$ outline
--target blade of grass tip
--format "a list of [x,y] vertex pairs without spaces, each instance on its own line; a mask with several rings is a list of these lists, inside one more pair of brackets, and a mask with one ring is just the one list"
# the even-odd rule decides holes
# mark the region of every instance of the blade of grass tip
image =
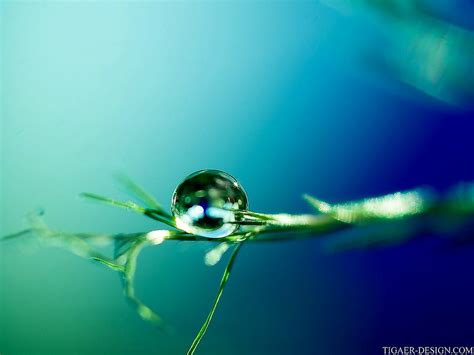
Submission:
[[205,254],[204,261],[207,266],[213,266],[217,264],[221,259],[222,257],[230,247],[230,243],[224,242],[222,242],[215,247],[213,248]]
[[18,232],[3,236],[0,238],[0,242],[4,242],[13,239],[29,234],[33,233],[33,230],[31,229],[26,229]]
[[144,215],[150,218],[166,224],[175,228],[175,224],[172,217],[164,211],[160,210],[151,209],[147,209],[131,201],[120,201],[116,200],[100,195],[93,193],[82,193],[78,196],[98,202],[130,210],[137,213]]
[[88,193],[86,192],[79,194],[80,197],[115,206],[123,208],[132,210],[136,212],[144,214],[146,211],[146,209],[130,201],[125,202],[116,200],[100,195],[92,193]]
[[193,355],[206,332],[209,326],[216,309],[228,280],[237,256],[244,242],[240,242],[235,248],[225,269],[223,274],[217,294],[210,311],[207,317],[195,338],[194,339],[188,351],[187,350],[187,355]]
[[162,207],[154,197],[150,194],[143,188],[132,180],[127,176],[122,174],[117,174],[116,179],[126,190],[131,196],[137,199],[142,202],[148,207],[155,210],[164,212]]
[[332,206],[329,204],[312,196],[308,194],[303,194],[303,199],[319,212],[322,213],[328,213],[332,211]]

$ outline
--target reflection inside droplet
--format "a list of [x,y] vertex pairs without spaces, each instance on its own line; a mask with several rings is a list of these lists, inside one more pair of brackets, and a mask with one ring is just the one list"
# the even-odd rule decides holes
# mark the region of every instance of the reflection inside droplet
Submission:
[[238,220],[235,215],[234,210],[246,210],[248,206],[247,196],[244,190],[237,180],[227,173],[217,170],[200,170],[188,176],[176,189],[173,195],[171,209],[176,221],[177,227],[189,233],[211,238],[221,238],[230,235],[238,228],[238,224],[234,223]]

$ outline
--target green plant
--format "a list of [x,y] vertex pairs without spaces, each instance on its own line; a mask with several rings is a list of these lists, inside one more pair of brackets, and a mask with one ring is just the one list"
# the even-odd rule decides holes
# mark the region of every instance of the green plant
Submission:
[[[309,195],[303,197],[314,210],[313,214],[298,215],[288,214],[264,214],[241,209],[232,209],[232,219],[225,222],[238,224],[228,235],[217,238],[210,238],[191,233],[178,227],[176,218],[165,210],[154,198],[139,186],[130,180],[122,177],[121,182],[131,194],[137,202],[129,201],[119,201],[95,194],[85,193],[80,195],[87,199],[126,209],[165,224],[172,228],[140,233],[121,234],[69,233],[50,229],[44,222],[40,213],[29,214],[29,228],[14,234],[3,237],[1,241],[8,241],[26,235],[34,235],[46,244],[63,248],[81,257],[98,262],[119,273],[123,281],[124,294],[134,307],[141,318],[166,330],[168,326],[161,317],[141,301],[135,294],[134,279],[139,254],[145,247],[158,245],[170,241],[205,241],[218,244],[204,256],[207,265],[215,265],[229,248],[234,249],[225,269],[214,301],[208,315],[188,350],[188,354],[193,354],[207,330],[229,278],[237,257],[244,243],[259,243],[322,237],[327,238],[327,249],[333,251],[360,248],[369,248],[406,242],[424,233],[446,235],[450,234],[458,236],[448,240],[456,242],[469,241],[470,235],[463,235],[466,226],[474,221],[474,184],[468,183],[459,184],[445,194],[439,194],[430,189],[424,188],[340,204],[330,204]],[[95,242],[113,242],[114,252],[112,256],[105,255],[94,248]],[[349,238],[341,238],[345,231],[352,231]]]

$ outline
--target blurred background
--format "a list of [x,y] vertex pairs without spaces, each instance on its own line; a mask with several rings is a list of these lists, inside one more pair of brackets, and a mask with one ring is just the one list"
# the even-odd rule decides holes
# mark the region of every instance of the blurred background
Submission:
[[[110,2],[1,2],[1,207],[0,236],[25,228],[24,216],[30,211],[43,207],[47,223],[58,230],[99,232],[135,232],[159,228],[155,223],[123,210],[87,203],[76,196],[85,190],[119,198],[124,196],[114,185],[113,173],[127,173],[167,206],[174,188],[188,173],[205,168],[221,169],[235,176],[246,188],[252,210],[267,212],[310,212],[301,195],[306,192],[334,203],[426,185],[442,190],[460,181],[474,180],[474,72],[473,1],[356,1],[328,0],[309,2],[210,2],[206,3]],[[381,346],[474,345],[472,266],[474,248],[449,249],[429,236],[418,241],[388,249],[327,254],[317,240],[245,245],[214,319],[198,354],[382,354]],[[140,319],[123,297],[117,273],[61,250],[41,248],[30,238],[0,244],[0,353],[5,354],[184,354],[210,308],[225,262],[209,268],[202,263],[207,243],[168,243],[144,250],[138,262],[136,293],[174,326],[174,334],[164,335]]]

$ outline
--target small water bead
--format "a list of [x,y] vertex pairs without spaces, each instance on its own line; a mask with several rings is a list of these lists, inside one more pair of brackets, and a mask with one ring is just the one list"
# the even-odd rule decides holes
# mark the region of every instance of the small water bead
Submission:
[[221,238],[230,235],[238,228],[238,224],[233,222],[239,221],[233,210],[246,210],[248,207],[248,201],[246,193],[243,188],[235,178],[225,172],[217,170],[200,170],[188,176],[175,190],[173,194],[171,209],[177,223],[177,227],[189,233],[211,238]]

